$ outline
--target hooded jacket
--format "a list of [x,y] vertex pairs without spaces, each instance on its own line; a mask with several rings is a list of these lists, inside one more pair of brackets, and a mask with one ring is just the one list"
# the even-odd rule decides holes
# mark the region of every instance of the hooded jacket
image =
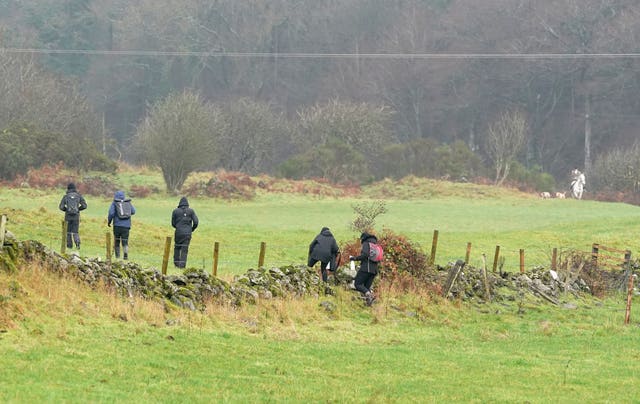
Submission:
[[[120,227],[131,228],[131,218],[121,219],[117,216],[116,211],[116,202],[122,201],[126,200],[124,191],[116,191],[114,195],[114,199],[109,209],[108,216],[108,222],[109,226],[113,221],[114,226]],[[131,205],[131,215],[134,215],[136,211],[133,205]]]
[[60,210],[65,212],[65,221],[79,220],[79,214],[69,214],[67,211],[67,199],[71,196],[79,197],[78,206],[79,211],[85,210],[87,208],[87,204],[83,196],[78,192],[74,183],[69,183],[67,187],[66,193],[61,200],[59,207]]
[[329,262],[339,253],[339,248],[337,243],[329,228],[323,227],[320,233],[314,238],[309,247],[309,257],[310,257],[321,262]]
[[369,272],[377,275],[379,262],[370,261],[369,258],[370,247],[369,242],[377,243],[377,239],[376,236],[365,232],[363,232],[360,237],[361,245],[361,254],[353,259],[361,262],[359,271]]
[[195,231],[198,226],[199,222],[198,218],[194,210],[190,208],[186,197],[182,197],[179,202],[178,207],[173,210],[171,224],[175,229],[175,233],[178,234],[188,235]]

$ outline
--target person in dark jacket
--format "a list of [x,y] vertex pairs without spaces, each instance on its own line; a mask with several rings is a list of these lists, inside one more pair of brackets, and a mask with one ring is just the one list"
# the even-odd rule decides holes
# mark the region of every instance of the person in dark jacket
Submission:
[[[136,213],[135,207],[131,203],[129,199],[125,199],[125,195],[124,191],[115,191],[114,200],[110,206],[108,214],[108,226],[110,227],[113,221],[114,249],[116,259],[120,258],[120,245],[122,245],[123,255],[123,260],[128,260],[128,243],[131,225],[131,216]],[[118,205],[123,203],[130,205],[130,215],[123,215],[117,213]]]
[[179,202],[178,207],[173,210],[171,224],[175,228],[174,243],[174,265],[179,268],[185,268],[187,260],[188,250],[192,235],[192,232],[195,231],[199,223],[198,218],[194,210],[190,208],[186,197],[182,197]]
[[371,306],[375,299],[375,297],[371,290],[371,287],[378,272],[378,262],[372,261],[369,258],[370,247],[369,242],[377,243],[377,237],[364,231],[360,236],[361,246],[361,252],[359,256],[351,256],[350,261],[360,261],[360,267],[356,275],[354,282],[355,288],[364,296],[367,306]]
[[318,235],[314,239],[309,246],[308,259],[308,267],[313,267],[317,262],[321,262],[321,269],[322,279],[325,284],[328,280],[328,270],[335,271],[337,254],[339,254],[339,248],[337,243],[329,228],[327,227],[323,227]]
[[79,222],[80,224],[80,211],[87,209],[87,204],[83,196],[78,192],[74,183],[69,183],[67,187],[66,193],[61,200],[59,205],[59,209],[65,212],[65,220],[67,227],[67,233],[66,238],[67,248],[72,248],[74,241],[77,249],[80,249]]

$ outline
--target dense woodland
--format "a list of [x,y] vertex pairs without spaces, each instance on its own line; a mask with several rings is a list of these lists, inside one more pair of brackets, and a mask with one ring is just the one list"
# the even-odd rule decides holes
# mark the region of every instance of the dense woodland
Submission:
[[[194,160],[194,169],[217,169],[273,173],[289,176],[322,176],[338,181],[356,181],[413,174],[453,178],[487,176],[499,182],[501,174],[522,182],[533,177],[533,188],[547,188],[555,186],[539,176],[547,173],[563,184],[573,166],[587,171],[588,186],[601,187],[611,184],[637,192],[640,176],[637,128],[640,123],[640,3],[633,0],[77,0],[0,0],[0,88],[0,125],[5,140],[24,129],[59,143],[61,155],[80,138],[95,146],[97,155],[68,165],[109,166],[99,155],[103,154],[114,160],[138,161],[172,149],[150,150],[143,140],[158,132],[162,113],[166,129],[167,117],[203,116],[193,109],[184,116],[171,109],[171,103],[193,102],[204,107],[211,119],[191,129],[207,133],[203,141],[195,133],[191,144],[174,146],[208,151],[205,161]],[[523,140],[509,154],[492,152],[492,137],[504,116],[523,121]],[[24,167],[0,163],[3,178],[20,173]],[[4,154],[31,152],[2,150]],[[169,186],[179,188],[180,178]]]

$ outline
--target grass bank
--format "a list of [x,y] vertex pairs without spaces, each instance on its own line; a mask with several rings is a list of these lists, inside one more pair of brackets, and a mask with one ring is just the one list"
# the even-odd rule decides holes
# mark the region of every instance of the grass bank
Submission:
[[[352,292],[342,291],[332,297],[275,300],[238,308],[210,306],[206,312],[166,311],[159,303],[119,298],[84,286],[35,266],[13,274],[0,273],[0,324],[4,324],[0,337],[0,400],[4,402],[102,402],[135,401],[172,402],[322,402],[631,402],[637,399],[639,323],[622,326],[624,299],[616,296],[603,301],[565,296],[563,308],[524,302],[505,302],[486,305],[452,303],[424,296],[393,296],[369,309],[353,298]],[[335,309],[328,311],[323,307],[330,303]]]

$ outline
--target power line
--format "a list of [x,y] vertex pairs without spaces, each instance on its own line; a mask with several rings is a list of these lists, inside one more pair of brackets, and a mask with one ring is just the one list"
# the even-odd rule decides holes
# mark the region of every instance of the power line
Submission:
[[145,56],[149,57],[166,56],[222,57],[237,58],[272,58],[295,59],[352,59],[441,60],[474,59],[502,59],[525,60],[542,60],[546,59],[555,60],[606,59],[635,59],[640,58],[640,53],[583,53],[579,54],[571,53],[315,53],[293,52],[289,53],[271,52],[245,52],[219,51],[204,52],[192,51],[165,51],[143,50],[101,50],[79,49],[51,49],[29,48],[0,48],[0,53],[21,54],[87,55],[106,56]]

